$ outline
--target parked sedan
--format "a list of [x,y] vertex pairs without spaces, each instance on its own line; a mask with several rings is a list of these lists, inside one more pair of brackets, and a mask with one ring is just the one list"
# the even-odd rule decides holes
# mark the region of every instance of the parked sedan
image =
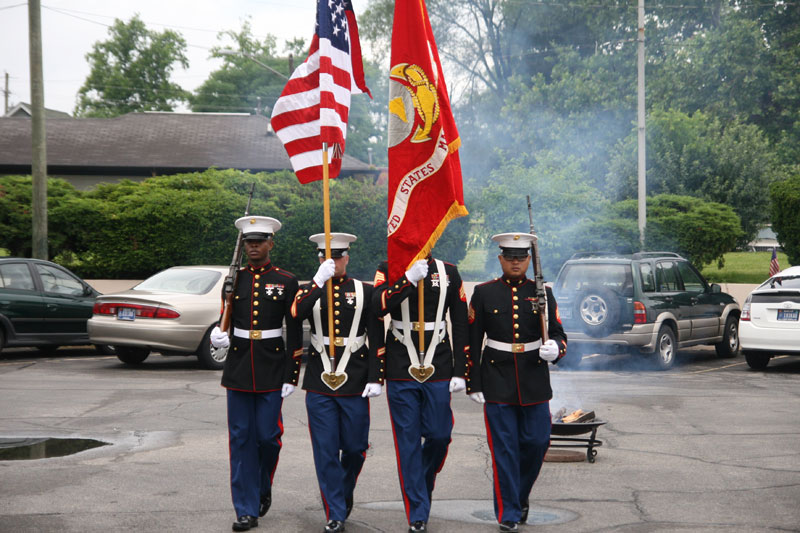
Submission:
[[[99,293],[87,283],[65,268],[53,262],[31,258],[1,257],[0,262],[0,353],[4,347],[33,346],[52,352],[62,345],[89,345],[89,337],[87,333],[87,321],[92,315],[92,308]],[[110,353],[110,346],[96,346],[101,353]]]
[[739,326],[740,342],[748,365],[755,369],[765,369],[772,356],[784,354],[800,355],[800,266],[794,266],[777,273],[757,288],[748,296],[742,309]]
[[114,345],[117,357],[124,363],[134,365],[142,363],[153,350],[165,355],[190,355],[195,354],[203,367],[214,370],[222,369],[228,349],[215,349],[210,345],[209,334],[218,321],[221,309],[221,291],[228,268],[223,266],[178,266],[161,271],[128,290],[98,297],[94,309],[94,315],[88,322],[89,335],[93,343]]

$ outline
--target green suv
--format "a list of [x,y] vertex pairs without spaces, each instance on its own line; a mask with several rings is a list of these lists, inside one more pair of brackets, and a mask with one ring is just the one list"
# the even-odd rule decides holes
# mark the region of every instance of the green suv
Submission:
[[568,352],[563,361],[569,365],[577,365],[582,355],[587,353],[628,351],[651,355],[659,369],[668,369],[674,364],[676,349],[701,344],[713,344],[719,357],[735,357],[739,351],[738,324],[741,309],[735,299],[716,284],[709,284],[691,263],[679,255],[671,252],[642,252],[628,255],[595,252],[576,254],[564,263],[553,286],[563,327],[568,336]]
[[[0,353],[4,347],[21,346],[35,346],[51,351],[62,345],[88,345],[87,321],[91,316],[96,297],[99,293],[85,282],[66,269],[52,262],[35,259],[11,257],[0,257]],[[110,353],[113,349],[108,346],[97,346],[100,353]]]

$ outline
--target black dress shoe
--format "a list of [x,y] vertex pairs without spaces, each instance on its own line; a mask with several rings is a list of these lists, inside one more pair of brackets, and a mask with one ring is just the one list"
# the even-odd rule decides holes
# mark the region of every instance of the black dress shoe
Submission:
[[324,533],[341,533],[345,531],[345,525],[344,521],[329,520],[324,529]]
[[427,532],[426,522],[422,521],[415,521],[414,523],[410,525],[408,532],[411,533]]
[[521,505],[521,516],[519,522],[521,524],[523,524],[527,523],[528,516],[529,514],[529,502],[527,501]]
[[506,533],[519,532],[517,522],[511,521],[505,521],[500,523],[499,529],[501,533]]
[[258,518],[247,515],[243,515],[245,516],[238,517],[237,521],[233,523],[232,528],[233,531],[246,531],[258,526]]
[[352,511],[353,505],[353,496],[351,495],[345,498],[346,508],[346,518],[350,518],[349,517]]
[[259,508],[259,517],[265,516],[269,509],[271,505],[271,491],[266,494],[261,496]]

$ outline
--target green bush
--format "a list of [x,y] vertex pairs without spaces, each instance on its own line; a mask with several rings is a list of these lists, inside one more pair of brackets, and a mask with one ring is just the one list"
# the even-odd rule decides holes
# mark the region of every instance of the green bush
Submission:
[[795,265],[800,264],[800,174],[796,174],[785,180],[772,183],[770,188],[772,228],[775,232],[779,241],[791,264]]

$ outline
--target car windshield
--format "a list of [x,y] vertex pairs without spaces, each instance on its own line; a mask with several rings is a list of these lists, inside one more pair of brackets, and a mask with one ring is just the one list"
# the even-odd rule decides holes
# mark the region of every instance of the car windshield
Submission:
[[800,276],[794,275],[788,276],[776,276],[763,283],[759,288],[788,289],[800,289]]
[[630,264],[611,264],[607,263],[581,264],[567,264],[555,287],[556,292],[577,292],[591,287],[593,288],[602,287],[614,290],[625,296],[633,296],[633,284]]
[[133,290],[139,290],[158,291],[200,295],[209,292],[214,286],[221,276],[219,272],[209,270],[193,269],[168,269],[156,274],[134,287]]

